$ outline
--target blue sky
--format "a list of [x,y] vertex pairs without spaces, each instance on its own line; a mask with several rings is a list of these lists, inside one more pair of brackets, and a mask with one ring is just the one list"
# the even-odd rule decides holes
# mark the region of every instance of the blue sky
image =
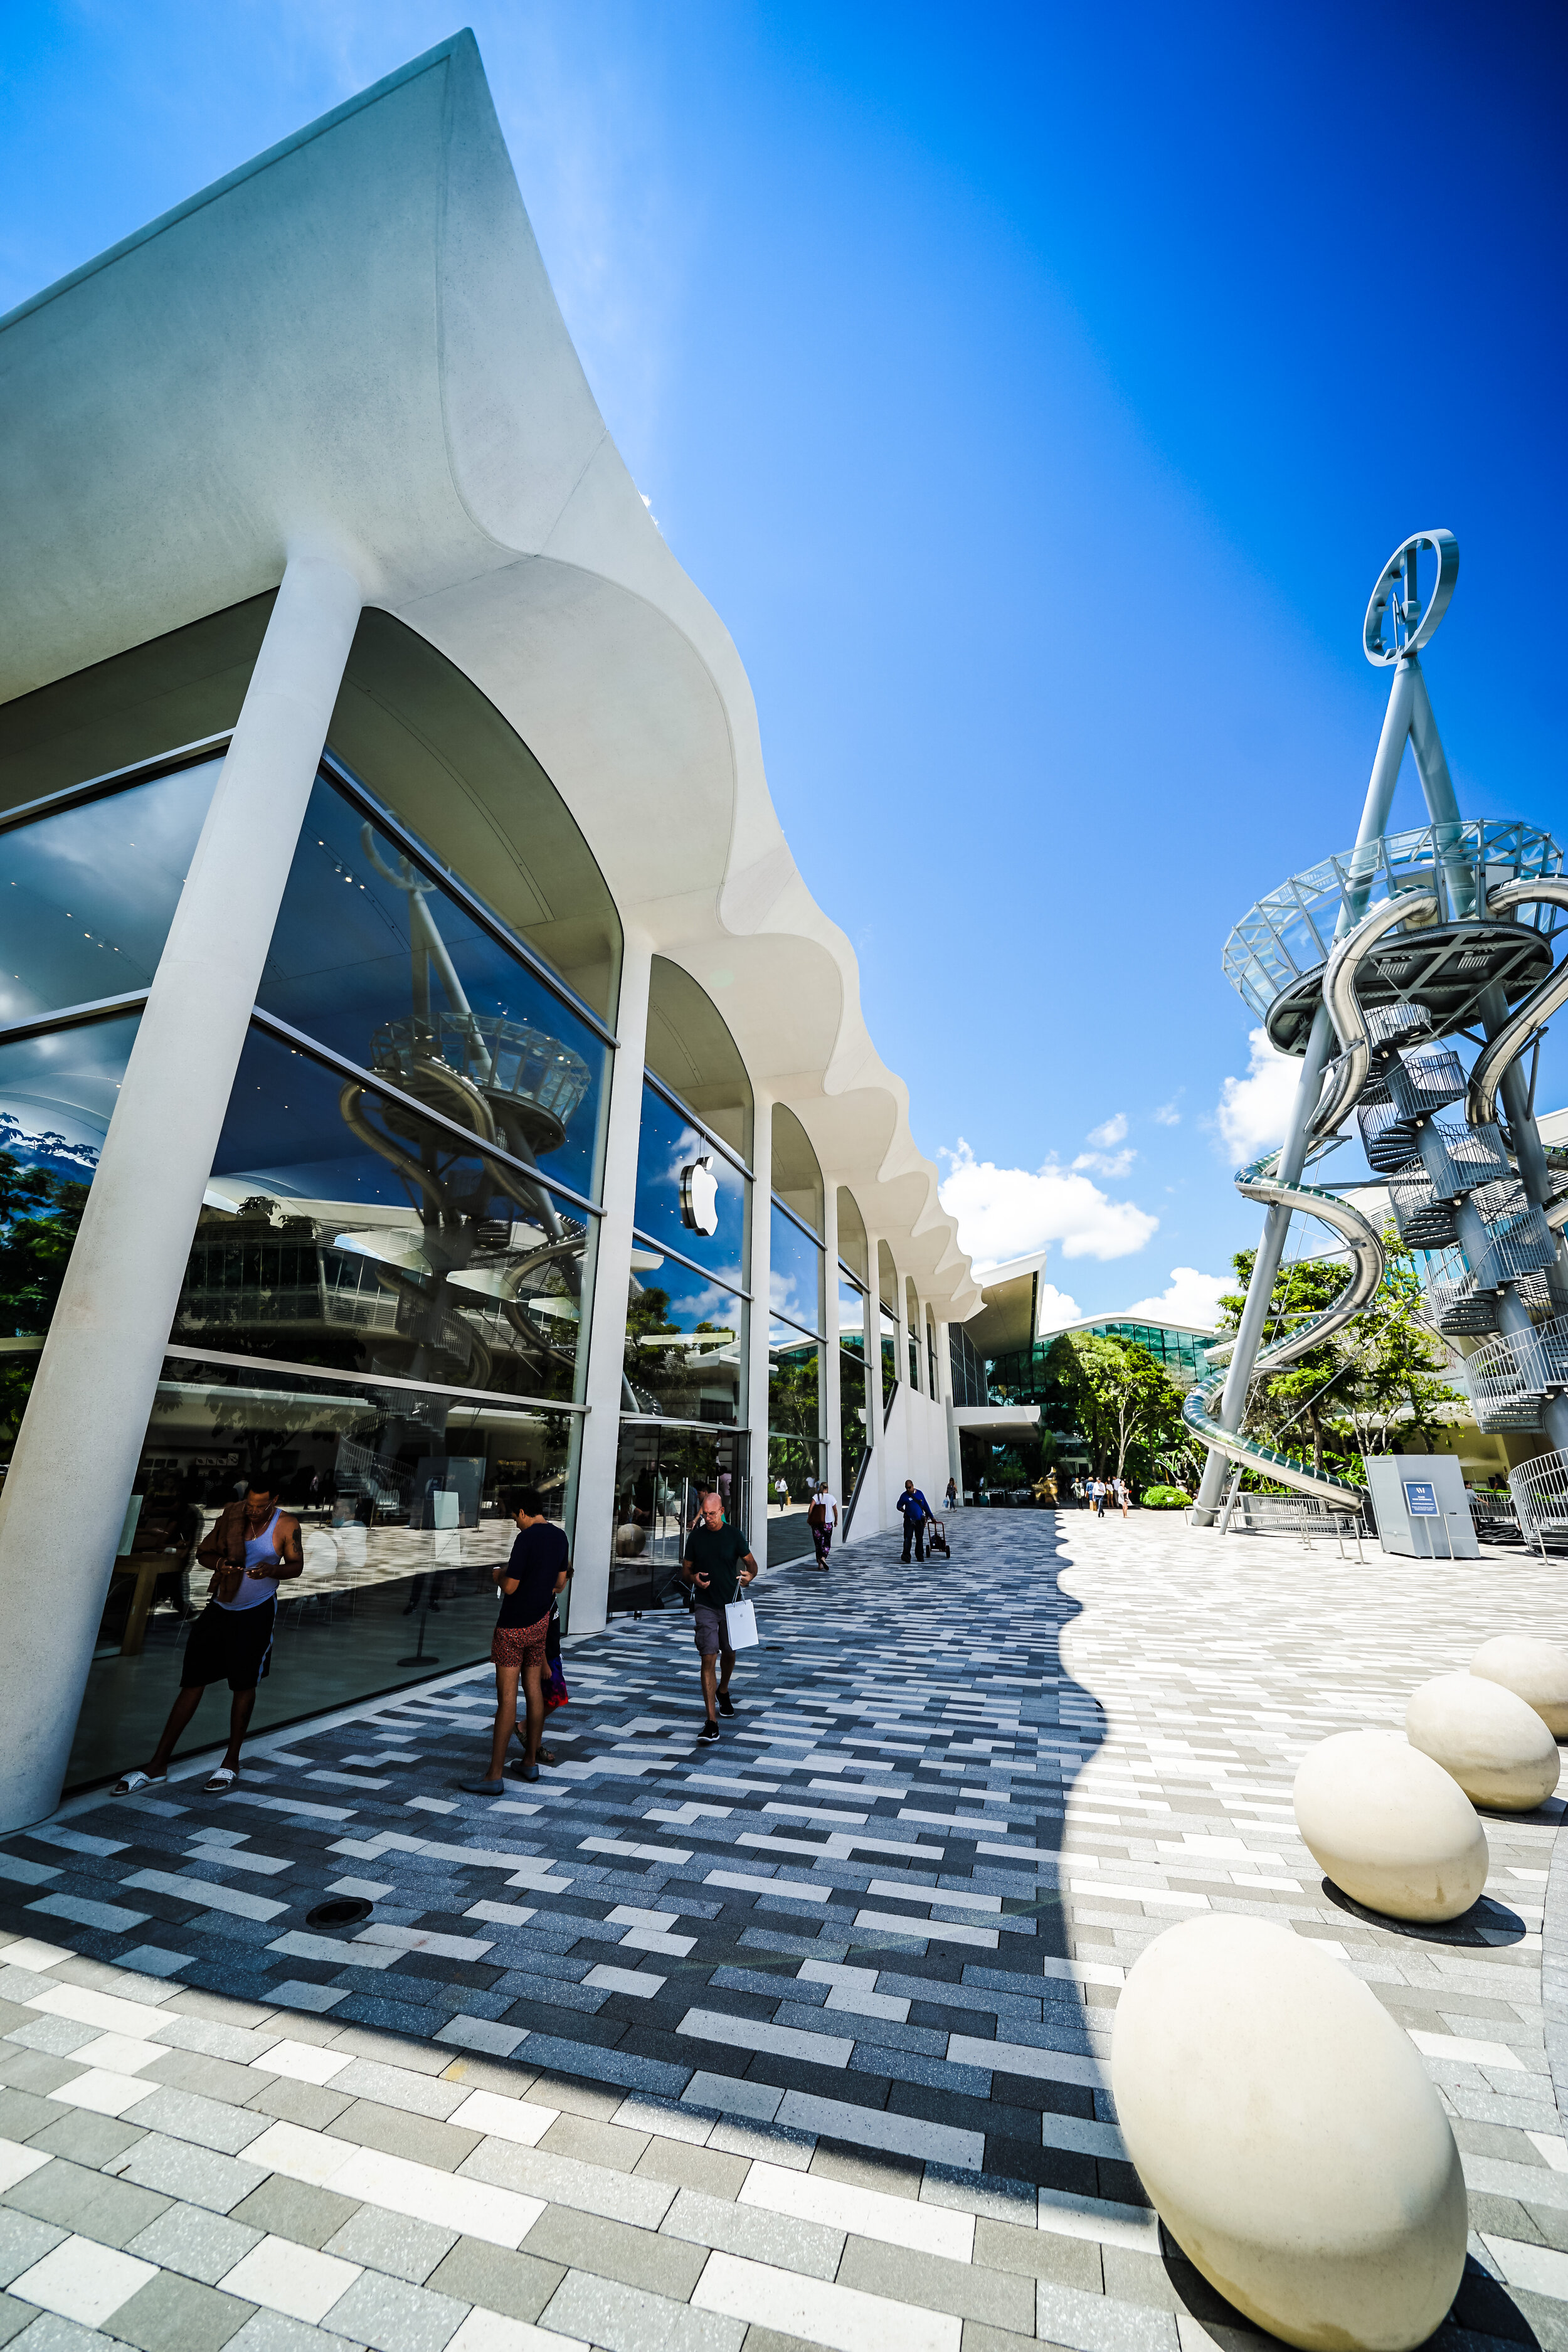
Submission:
[[[1360,654],[1361,614],[1382,562],[1410,530],[1443,523],[1460,536],[1464,568],[1426,671],[1464,811],[1568,825],[1552,555],[1563,511],[1563,29],[1555,11],[1361,8],[779,6],[512,2],[470,12],[535,230],[604,412],[672,548],[731,628],[755,686],[773,795],[807,882],[857,945],[872,1034],[910,1087],[917,1140],[959,1166],[953,1194],[984,1255],[1051,1243],[1050,1277],[1088,1313],[1163,1294],[1176,1266],[1213,1276],[1255,1231],[1217,1112],[1231,1080],[1231,1139],[1268,1125],[1278,1081],[1250,1076],[1249,1018],[1218,971],[1224,935],[1258,893],[1353,837],[1385,688]],[[449,32],[463,19],[426,2],[35,6],[9,0],[0,145],[0,308],[6,307]],[[1568,1102],[1568,1060],[1552,1041],[1541,1099]],[[1408,775],[1395,821],[1421,821]]]

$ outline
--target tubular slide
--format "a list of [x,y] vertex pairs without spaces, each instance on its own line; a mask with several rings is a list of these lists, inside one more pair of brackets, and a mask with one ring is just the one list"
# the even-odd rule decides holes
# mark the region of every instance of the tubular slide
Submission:
[[[1242,1432],[1247,1389],[1351,1323],[1374,1298],[1384,1274],[1383,1246],[1366,1216],[1333,1193],[1300,1181],[1302,1168],[1342,1140],[1352,1115],[1371,1169],[1385,1181],[1394,1223],[1422,1267],[1427,1321],[1465,1348],[1464,1371],[1479,1426],[1549,1442],[1510,1474],[1522,1528],[1543,1542],[1548,1530],[1568,1538],[1568,1276],[1559,1234],[1568,1221],[1568,1154],[1543,1147],[1520,1060],[1568,997],[1568,955],[1556,958],[1568,921],[1568,880],[1556,842],[1523,822],[1461,820],[1417,656],[1447,604],[1458,566],[1452,535],[1437,531],[1408,541],[1386,566],[1366,616],[1367,657],[1394,670],[1389,708],[1356,847],[1294,877],[1253,908],[1226,942],[1225,970],[1277,1047],[1304,1062],[1291,1141],[1237,1175],[1238,1191],[1271,1210],[1255,1279],[1271,1286],[1289,1216],[1305,1213],[1329,1225],[1349,1246],[1348,1279],[1334,1303],[1264,1347],[1257,1314],[1208,1352],[1215,1370],[1184,1402],[1184,1421],[1212,1449],[1195,1517],[1212,1519],[1220,1456],[1341,1509],[1358,1509],[1360,1490],[1248,1438]],[[1406,740],[1412,746],[1432,821],[1426,827],[1390,835],[1385,822]],[[1440,577],[1423,600],[1417,570],[1436,551]],[[1338,1054],[1318,1078],[1331,1029]]]

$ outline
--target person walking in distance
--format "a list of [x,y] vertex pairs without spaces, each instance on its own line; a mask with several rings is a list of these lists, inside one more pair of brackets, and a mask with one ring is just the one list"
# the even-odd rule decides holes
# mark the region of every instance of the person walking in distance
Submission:
[[807,1516],[816,1557],[816,1565],[825,1571],[830,1567],[829,1555],[833,1535],[839,1515],[837,1503],[825,1481],[816,1487]]
[[700,1655],[705,1718],[699,1738],[710,1742],[719,1738],[718,1713],[730,1717],[737,1712],[728,1692],[734,1663],[724,1611],[759,1572],[743,1530],[727,1525],[718,1493],[707,1496],[703,1515],[688,1537],[681,1571],[683,1581],[693,1596],[694,1640]]
[[277,1488],[259,1475],[248,1485],[243,1496],[226,1505],[195,1555],[213,1572],[206,1606],[192,1627],[183,1657],[180,1690],[154,1751],[144,1768],[128,1772],[115,1785],[113,1794],[127,1794],[164,1779],[179,1737],[193,1718],[208,1684],[226,1679],[232,1695],[228,1744],[222,1761],[204,1784],[205,1793],[220,1794],[232,1788],[239,1773],[241,1746],[254,1709],[258,1682],[268,1672],[279,1583],[302,1573],[303,1556],[299,1520],[278,1507]]
[[951,1511],[957,1507],[958,1493],[957,1482],[953,1475],[950,1475],[945,1492],[944,1502],[946,1510]]
[[897,1499],[897,1507],[903,1518],[903,1548],[901,1558],[903,1563],[910,1562],[912,1539],[916,1559],[924,1561],[924,1524],[934,1517],[928,1501],[911,1480],[906,1478],[904,1491]]
[[788,1486],[785,1478],[782,1474],[773,1482],[774,1491],[777,1502],[777,1507],[782,1515],[786,1510],[788,1499]]
[[563,1529],[547,1518],[542,1496],[533,1487],[524,1487],[516,1493],[514,1517],[518,1531],[507,1562],[491,1570],[501,1597],[489,1654],[496,1670],[497,1702],[488,1776],[480,1782],[459,1784],[467,1793],[495,1797],[504,1792],[503,1770],[508,1748],[516,1723],[520,1680],[524,1693],[526,1724],[520,1779],[537,1780],[544,1713],[543,1688],[550,1616],[555,1594],[563,1588],[569,1574],[569,1545]]

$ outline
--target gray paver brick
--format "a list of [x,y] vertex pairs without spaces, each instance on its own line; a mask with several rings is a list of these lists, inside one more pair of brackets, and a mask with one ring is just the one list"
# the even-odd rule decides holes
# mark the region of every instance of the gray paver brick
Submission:
[[377,2352],[440,2352],[467,2315],[468,2305],[437,2292],[368,2271],[353,2283],[324,2317],[322,2326]]
[[258,2310],[229,2341],[229,2352],[359,2352],[345,2339],[270,2310]]
[[222,2154],[235,2156],[268,2126],[267,2118],[242,2107],[187,2091],[164,2086],[137,2104],[136,2121],[142,2128],[163,2133]]
[[481,2134],[369,2100],[354,2100],[325,2127],[331,2137],[450,2171],[457,2171],[481,2144]]
[[1025,2333],[1033,2325],[1036,2282],[1013,2273],[994,2271],[906,2248],[849,2235],[836,2283],[914,2305]]
[[606,2352],[739,2352],[746,2331],[744,2322],[701,2311],[634,2287],[573,2271],[561,2284],[541,2319],[543,2327],[606,2347]]
[[274,2174],[232,2209],[231,2218],[249,2228],[320,2249],[360,2210],[357,2201],[330,2189]]
[[814,2222],[777,2214],[758,2206],[742,2205],[683,2188],[660,2228],[663,2234],[830,2281],[835,2278],[845,2246],[845,2232]]
[[126,2251],[207,2284],[216,2284],[262,2237],[262,2231],[190,2203],[174,2203],[132,2241]]
[[[39,2312],[22,2331],[12,2336],[11,2341],[22,2352],[102,2352],[106,2338],[97,2332],[52,2313]],[[26,2312],[31,2306],[18,2304],[17,2308]]]
[[37,2316],[37,2307],[7,2294],[0,2294],[0,2345],[10,2343]]
[[672,2236],[668,2237],[595,2215],[552,2205],[538,2219],[523,2241],[522,2251],[681,2302],[688,2301],[706,2261],[706,2251]]
[[171,2271],[163,2271],[148,2282],[113,2313],[112,2321],[114,2336],[145,2352],[219,2352],[253,2314],[257,2306]]
[[366,2204],[326,2242],[323,2251],[416,2284],[421,2284],[458,2242],[459,2232]]
[[178,2138],[151,2133],[122,2157],[115,2159],[112,2169],[120,2179],[226,2213],[265,2178],[264,2168]]
[[237,2063],[195,2049],[174,2047],[156,2057],[142,2072],[142,2079],[163,2084],[172,2089],[234,2105],[247,2104],[257,2088],[258,2077],[247,2062]]
[[307,2129],[324,2131],[353,2102],[327,2086],[320,2086],[288,2078],[258,2074],[258,2085],[247,2103],[251,2111],[267,2118],[289,2122]]
[[653,2137],[634,2168],[638,2176],[692,2189],[710,2198],[734,2201],[749,2168],[746,2159],[703,2146],[660,2136]]
[[121,2119],[100,2116],[87,2109],[65,2107],[57,2105],[51,2107],[51,2120],[32,2137],[29,2145],[52,2155],[63,2157],[96,2169],[106,2168],[145,2135],[135,2125]]
[[615,2170],[632,2172],[647,2144],[646,2136],[615,2124],[570,2114],[562,2114],[537,2142],[540,2148]]
[[0,2211],[0,2287],[5,2286],[69,2234],[63,2227],[15,2211]]
[[60,2116],[62,2108],[37,2093],[8,2087],[0,2092],[0,2137],[25,2142]]
[[461,2168],[461,2174],[577,2210],[656,2231],[677,2194],[671,2186],[642,2177],[606,2171],[565,2157],[554,2157],[496,2139],[487,2139]]
[[988,2270],[1017,2273],[1097,2295],[1105,2291],[1100,2246],[1093,2240],[1069,2237],[1058,2232],[981,2217],[976,2221],[973,2260]]
[[425,2282],[430,2289],[517,2320],[534,2323],[565,2276],[562,2265],[464,2236]]
[[5,2193],[4,2204],[110,2245],[122,2247],[158,2215],[171,2200],[142,2186],[125,2183],[58,2158]]
[[424,2116],[445,2120],[468,2094],[468,2087],[404,2065],[393,2065],[356,2057],[334,2079],[332,2088],[356,2100],[367,2100]]
[[1050,2342],[1078,2347],[1078,2352],[1180,2352],[1175,2319],[1171,2314],[1139,2307],[1102,2295],[1089,2294],[1042,2280],[1037,2285],[1036,2334]]

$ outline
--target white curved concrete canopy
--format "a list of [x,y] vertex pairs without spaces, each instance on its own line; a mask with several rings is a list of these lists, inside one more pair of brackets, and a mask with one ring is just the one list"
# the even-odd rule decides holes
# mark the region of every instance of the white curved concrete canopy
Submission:
[[9,558],[0,583],[0,701],[276,585],[290,553],[329,553],[475,680],[537,754],[598,857],[627,927],[713,989],[756,1083],[796,1109],[834,1182],[845,1182],[941,1318],[963,1320],[981,1300],[909,1125],[907,1090],[877,1056],[862,1018],[853,950],[805,889],[770,802],[751,686],[728,633],[669,552],[610,440],[563,322],[526,217],[471,34],[463,32],[0,320],[0,505]]

